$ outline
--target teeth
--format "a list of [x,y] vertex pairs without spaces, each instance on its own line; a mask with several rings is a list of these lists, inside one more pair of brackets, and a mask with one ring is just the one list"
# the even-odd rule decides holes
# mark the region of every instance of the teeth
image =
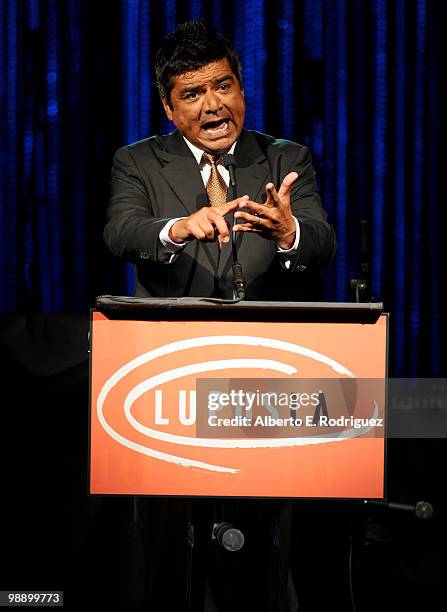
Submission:
[[208,128],[207,127],[206,132],[213,135],[218,134],[221,132],[227,131],[226,130],[228,125],[228,121],[225,121],[223,124],[215,128]]

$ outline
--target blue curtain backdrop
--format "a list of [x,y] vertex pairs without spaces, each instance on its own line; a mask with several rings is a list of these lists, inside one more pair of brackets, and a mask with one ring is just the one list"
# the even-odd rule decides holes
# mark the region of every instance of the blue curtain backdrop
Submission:
[[446,358],[441,349],[446,330],[443,233],[446,217],[441,143],[445,136],[446,71],[442,59],[446,51],[445,4],[434,0],[302,0],[175,1],[123,0],[104,3],[79,0],[0,0],[0,74],[0,262],[1,278],[0,311],[85,311],[94,304],[94,296],[103,293],[127,293],[133,281],[127,268],[107,254],[101,238],[113,152],[122,144],[172,129],[163,115],[154,85],[153,58],[163,36],[182,20],[203,17],[232,37],[242,59],[247,107],[246,126],[310,145],[324,201],[338,235],[338,253],[335,262],[324,272],[324,300],[352,301],[349,280],[359,275],[366,250],[360,222],[367,221],[372,294],[391,314],[391,373],[395,375],[446,375]]

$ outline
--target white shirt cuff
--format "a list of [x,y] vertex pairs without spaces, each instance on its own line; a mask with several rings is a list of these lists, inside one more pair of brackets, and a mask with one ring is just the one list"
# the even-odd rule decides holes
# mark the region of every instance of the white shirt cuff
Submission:
[[159,236],[160,240],[165,248],[172,253],[176,252],[187,244],[187,242],[181,243],[176,243],[170,239],[169,235],[169,231],[172,226],[179,220],[186,217],[181,217],[179,218],[175,218],[168,221],[160,231]]
[[186,217],[181,217],[172,219],[165,224],[161,230],[159,234],[159,238],[164,248],[164,254],[166,258],[165,262],[163,255],[160,259],[161,263],[171,263],[175,260],[182,249],[186,246],[187,242],[181,243],[176,243],[171,240],[169,236],[169,231],[173,224],[179,220]]
[[278,253],[294,255],[297,250],[298,250],[300,238],[300,226],[298,220],[294,217],[296,228],[296,233],[295,240],[291,248],[287,249],[282,249],[279,247],[277,247]]

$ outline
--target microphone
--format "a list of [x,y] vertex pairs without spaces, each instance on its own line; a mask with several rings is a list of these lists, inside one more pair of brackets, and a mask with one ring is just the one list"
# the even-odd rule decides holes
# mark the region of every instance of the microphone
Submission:
[[241,550],[244,545],[245,539],[244,535],[238,528],[234,528],[232,524],[225,522],[220,523],[214,523],[212,533],[212,539],[217,541],[220,546],[231,552],[235,552]]
[[433,516],[434,510],[431,503],[424,501],[419,501],[414,504],[407,504],[398,502],[394,502],[374,500],[364,500],[364,504],[382,507],[392,510],[408,511],[414,513],[417,518],[422,519],[428,519]]
[[[244,300],[245,296],[245,280],[241,265],[238,261],[237,254],[236,238],[234,230],[232,233],[232,238],[231,242],[233,262],[232,266],[233,278],[233,288],[234,298],[238,301]],[[237,198],[236,165],[236,159],[234,155],[226,153],[222,158],[222,163],[229,173],[230,177],[230,183],[232,190],[232,195],[231,199],[233,200]],[[233,225],[234,223],[234,214],[233,216]]]
[[222,159],[222,163],[228,171],[230,176],[230,184],[232,188],[232,200],[237,197],[237,187],[235,171],[236,165],[236,159],[234,155],[226,153]]
[[350,287],[354,294],[356,303],[367,302],[373,299],[370,295],[370,255],[368,231],[368,220],[360,220],[360,262],[358,274],[358,278],[350,278]]

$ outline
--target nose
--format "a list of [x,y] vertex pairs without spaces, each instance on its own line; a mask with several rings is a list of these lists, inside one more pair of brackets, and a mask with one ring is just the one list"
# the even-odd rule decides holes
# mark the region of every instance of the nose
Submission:
[[209,114],[213,114],[217,112],[221,107],[221,103],[220,99],[218,95],[215,91],[210,89],[206,93],[204,97],[204,105],[203,109],[205,113]]

